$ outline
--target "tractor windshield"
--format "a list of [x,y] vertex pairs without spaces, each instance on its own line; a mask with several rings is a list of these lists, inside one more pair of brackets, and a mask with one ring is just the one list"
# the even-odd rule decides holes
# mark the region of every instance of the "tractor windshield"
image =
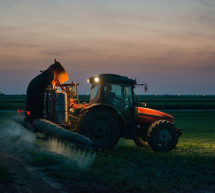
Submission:
[[126,84],[127,85],[121,84],[111,84],[109,83],[105,85],[103,90],[102,101],[103,103],[107,103],[115,106],[119,108],[123,108],[124,109],[130,107],[128,106],[133,106],[133,101],[132,88],[131,86]]
[[134,106],[133,93],[133,88],[131,85],[119,83],[107,83],[103,85],[97,84],[93,84],[91,88],[91,91],[89,104],[99,103],[103,103],[112,105],[119,109],[120,110],[124,109],[124,110]]

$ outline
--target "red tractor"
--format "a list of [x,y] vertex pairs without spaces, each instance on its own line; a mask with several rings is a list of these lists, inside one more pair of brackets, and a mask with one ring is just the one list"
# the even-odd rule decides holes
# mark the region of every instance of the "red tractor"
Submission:
[[145,145],[148,141],[149,146],[155,151],[170,151],[177,146],[179,136],[181,135],[181,131],[173,125],[174,119],[172,116],[162,112],[147,108],[137,106],[137,101],[134,94],[134,89],[137,84],[135,80],[123,76],[112,74],[101,74],[97,76],[89,78],[88,82],[92,84],[89,105],[84,109],[84,113],[80,116],[79,121],[78,132],[88,137],[99,147],[110,148],[117,144],[120,137],[127,139],[133,139],[136,145],[141,146]]
[[[135,80],[123,76],[112,74],[101,74],[97,76],[89,78],[88,82],[92,84],[89,104],[84,103],[82,104],[78,103],[78,84],[73,82],[70,84],[62,84],[69,79],[61,64],[55,61],[55,64],[51,65],[46,71],[34,78],[28,86],[26,106],[25,126],[37,132],[37,130],[42,131],[64,140],[70,140],[69,135],[75,132],[75,137],[71,136],[71,140],[86,145],[90,144],[92,147],[105,148],[111,148],[116,145],[120,138],[133,139],[137,146],[144,146],[147,142],[154,151],[170,151],[176,147],[178,139],[181,134],[181,130],[175,127],[173,123],[174,119],[171,115],[158,111],[143,107],[138,107],[134,93],[134,89],[137,84]],[[45,114],[44,111],[44,97],[45,99]]]

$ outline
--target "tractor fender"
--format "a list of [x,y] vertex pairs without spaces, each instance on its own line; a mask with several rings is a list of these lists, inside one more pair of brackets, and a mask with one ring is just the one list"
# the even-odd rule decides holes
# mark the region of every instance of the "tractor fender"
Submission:
[[123,117],[121,112],[115,108],[115,107],[108,104],[100,103],[95,103],[97,104],[93,104],[86,107],[85,109],[89,111],[94,110],[101,108],[102,109],[106,109],[111,112],[115,114],[114,115],[117,117],[117,121],[118,120],[121,127],[121,129],[120,127],[122,133],[122,129],[125,127],[125,123],[126,121],[124,117]]

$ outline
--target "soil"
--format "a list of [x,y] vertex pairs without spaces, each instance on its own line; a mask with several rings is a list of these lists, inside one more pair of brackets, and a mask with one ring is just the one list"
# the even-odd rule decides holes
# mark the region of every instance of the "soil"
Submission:
[[54,193],[52,192],[59,193],[71,193],[69,192],[78,193],[97,193],[101,192],[103,193],[114,192],[104,184],[98,182],[87,176],[82,173],[74,173],[71,177],[71,179],[66,178],[64,179],[56,179],[46,175],[45,171],[49,169],[49,167],[35,167],[31,166],[24,160],[19,157],[10,154],[5,152],[0,152],[0,162],[3,167],[8,168],[9,173],[13,175],[13,179],[12,182],[6,183],[0,183],[0,192],[3,193]]
[[9,154],[5,152],[1,152],[0,155],[0,161],[3,167],[5,167],[9,169],[9,173],[11,173],[13,177],[13,178],[12,182],[8,183],[1,184],[0,188],[0,192],[11,193],[39,193],[37,192],[46,193],[53,193],[51,192],[61,193],[66,192],[62,186],[62,185],[52,179],[48,177],[42,172],[41,172],[39,168],[34,168],[27,165],[26,164],[23,160],[13,155]]

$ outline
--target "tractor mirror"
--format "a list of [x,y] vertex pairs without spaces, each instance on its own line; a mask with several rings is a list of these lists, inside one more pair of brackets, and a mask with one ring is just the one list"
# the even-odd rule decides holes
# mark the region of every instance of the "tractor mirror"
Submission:
[[145,85],[144,86],[145,94],[148,90],[148,88],[147,84]]
[[135,84],[138,86],[144,86],[144,91],[147,92],[148,91],[148,87],[147,84]]

